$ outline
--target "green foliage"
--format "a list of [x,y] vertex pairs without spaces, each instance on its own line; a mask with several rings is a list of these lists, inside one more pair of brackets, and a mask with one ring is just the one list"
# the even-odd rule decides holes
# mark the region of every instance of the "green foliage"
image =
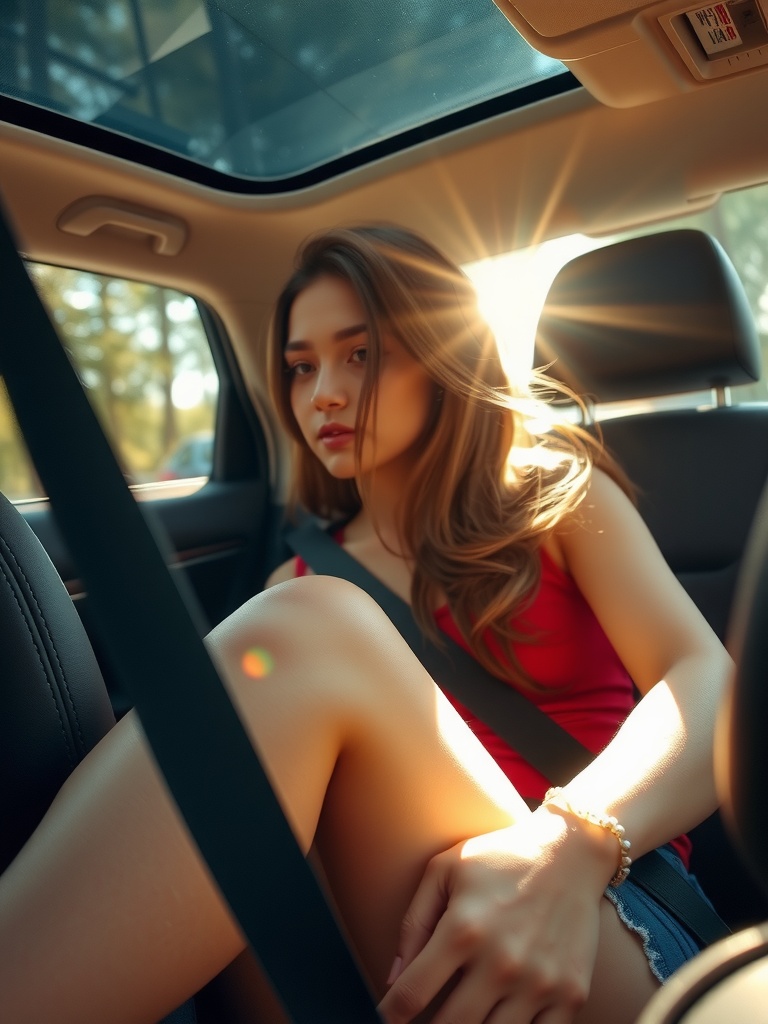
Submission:
[[[28,268],[127,477],[134,483],[146,482],[165,477],[164,465],[186,436],[213,431],[218,384],[208,343],[194,299],[173,290],[61,267],[32,264]],[[40,490],[7,401],[0,401],[0,489],[11,498],[20,499],[40,495]]]

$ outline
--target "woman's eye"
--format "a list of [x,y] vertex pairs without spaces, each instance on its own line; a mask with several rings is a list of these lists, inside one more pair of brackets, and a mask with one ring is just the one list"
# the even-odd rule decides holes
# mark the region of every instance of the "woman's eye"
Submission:
[[368,351],[366,347],[362,347],[354,350],[351,356],[351,360],[354,362],[364,363],[367,362]]
[[311,364],[304,362],[297,362],[295,363],[286,365],[286,373],[291,377],[303,376],[311,372],[312,368]]

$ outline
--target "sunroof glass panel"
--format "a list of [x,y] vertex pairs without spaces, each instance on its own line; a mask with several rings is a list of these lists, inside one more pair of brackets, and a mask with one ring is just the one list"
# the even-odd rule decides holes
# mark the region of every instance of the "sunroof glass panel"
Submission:
[[218,171],[248,179],[268,181],[293,177],[472,105],[563,74],[564,66],[530,48],[490,0],[405,0],[389,5],[360,0],[336,0],[332,5],[311,0],[70,0],[65,5],[58,0],[8,0],[0,10],[0,91],[178,154]]

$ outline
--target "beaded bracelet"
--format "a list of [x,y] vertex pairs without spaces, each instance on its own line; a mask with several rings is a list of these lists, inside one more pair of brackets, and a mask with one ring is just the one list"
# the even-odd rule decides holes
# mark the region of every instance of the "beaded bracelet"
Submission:
[[625,838],[625,830],[612,815],[600,815],[591,811],[574,808],[565,796],[561,787],[552,787],[546,792],[542,806],[551,805],[565,812],[603,829],[615,837],[619,845],[619,860],[617,868],[609,884],[614,887],[621,885],[629,875],[632,861],[629,852],[631,844],[629,840]]

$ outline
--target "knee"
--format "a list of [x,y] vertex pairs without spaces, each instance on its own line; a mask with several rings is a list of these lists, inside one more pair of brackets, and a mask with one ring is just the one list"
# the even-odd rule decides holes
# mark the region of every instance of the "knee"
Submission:
[[377,630],[391,625],[385,614],[369,595],[353,584],[337,577],[312,575],[293,579],[273,587],[255,597],[246,607],[247,613],[278,634],[287,633],[294,644],[299,641],[303,631],[324,636],[326,644],[347,643],[352,638],[358,638],[362,635],[374,635]]
[[[255,596],[215,628],[207,639],[209,650],[234,701],[247,716],[263,717],[268,704],[273,715],[280,716],[282,706],[312,709],[318,730],[324,722],[331,732],[341,723],[358,736],[362,724],[367,728],[373,722],[383,723],[397,706],[417,707],[420,700],[432,708],[434,685],[386,615],[368,595],[348,582],[337,578],[314,576],[288,581]],[[253,686],[254,679],[260,679],[268,685]]]
[[282,680],[300,677],[312,681],[330,696],[330,692],[341,693],[352,705],[356,700],[389,706],[403,699],[413,702],[419,693],[427,701],[434,701],[434,684],[388,617],[370,596],[354,585],[336,577],[306,576],[277,585],[254,597],[215,629],[209,638],[212,653],[230,680],[241,677],[243,653],[255,649],[264,652],[270,663],[282,669],[273,676]]
[[214,629],[207,639],[213,656],[228,662],[242,657],[243,652],[253,649],[263,650],[268,657],[285,662],[287,654],[293,663],[298,657],[306,662],[339,658],[361,663],[370,657],[383,639],[393,645],[404,644],[385,614],[367,594],[346,580],[323,576],[307,576],[284,582],[253,597]]

